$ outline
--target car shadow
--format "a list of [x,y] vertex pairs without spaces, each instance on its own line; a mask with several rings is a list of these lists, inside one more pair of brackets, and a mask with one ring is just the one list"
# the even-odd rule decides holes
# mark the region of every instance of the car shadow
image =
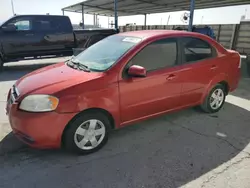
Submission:
[[[127,187],[178,187],[184,185],[214,169],[233,158],[246,148],[250,140],[249,111],[230,104],[226,103],[223,109],[218,113],[211,115],[198,112],[192,109],[188,109],[162,116],[149,120],[112,132],[108,144],[103,148],[97,152],[86,156],[80,156],[64,152],[63,150],[38,150],[23,146],[16,150],[5,154],[0,157],[1,170],[0,177],[0,187],[13,187],[17,186],[24,187],[42,187],[46,186],[53,187]],[[2,142],[7,145],[12,140],[5,138]]]
[[16,80],[29,73],[37,69],[45,67],[56,63],[52,62],[51,63],[47,63],[31,64],[20,65],[10,66],[7,64],[8,65],[4,67],[4,71],[0,73],[0,81],[11,81]]

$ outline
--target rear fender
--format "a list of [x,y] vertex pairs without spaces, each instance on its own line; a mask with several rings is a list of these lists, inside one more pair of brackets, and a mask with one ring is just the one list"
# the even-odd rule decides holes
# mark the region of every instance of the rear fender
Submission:
[[[224,81],[225,82],[229,83],[228,82],[228,76],[226,74],[222,73],[223,74],[220,74],[214,77],[211,81],[206,88],[204,93],[203,94],[201,101],[202,104],[203,102],[204,101],[206,97],[214,86],[219,83]],[[230,88],[229,89],[230,91]]]

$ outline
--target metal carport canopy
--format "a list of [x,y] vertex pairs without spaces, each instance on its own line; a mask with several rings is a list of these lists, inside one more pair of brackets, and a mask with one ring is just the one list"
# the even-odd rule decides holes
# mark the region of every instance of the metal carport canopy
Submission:
[[249,4],[250,2],[249,0],[85,0],[85,1],[63,8],[62,11],[75,12],[82,13],[83,28],[84,26],[84,14],[91,14],[105,16],[115,16],[115,28],[118,28],[118,16],[144,15],[145,15],[145,26],[146,24],[146,15],[148,14],[168,12],[181,11],[185,11],[190,10],[189,30],[191,31],[193,21],[193,17],[194,9],[200,9],[220,7],[240,5]]
[[[190,0],[117,0],[117,12],[118,16],[122,16],[141,15],[157,13],[170,12],[188,10],[190,10]],[[114,16],[114,0],[88,0],[66,7],[61,10],[65,11],[82,13],[82,5],[84,5],[84,14],[95,14],[105,16]],[[239,5],[250,4],[250,0],[195,0],[195,9],[200,9],[220,7]]]

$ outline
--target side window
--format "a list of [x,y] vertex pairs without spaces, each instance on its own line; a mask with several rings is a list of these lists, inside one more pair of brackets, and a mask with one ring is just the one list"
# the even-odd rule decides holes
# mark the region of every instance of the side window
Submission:
[[35,30],[40,31],[48,31],[52,30],[52,25],[49,19],[43,18],[36,18],[34,21],[33,26]]
[[104,35],[96,35],[91,37],[89,42],[88,47],[103,39],[107,37]]
[[29,19],[23,18],[19,18],[21,19],[15,19],[8,23],[7,25],[13,25],[13,23],[16,27],[17,31],[22,31],[31,30],[31,21]]
[[188,37],[181,40],[183,41],[184,53],[184,61],[185,63],[189,63],[198,61],[210,58],[214,56],[214,51],[210,45],[210,44],[205,41],[202,40],[197,38],[188,38]]
[[172,38],[170,39],[164,39],[156,41],[150,44],[143,49],[137,54],[134,56],[129,64],[132,65],[138,65],[144,67],[147,71],[151,71],[159,69],[166,67],[170,67],[176,65],[177,63],[177,39]]
[[73,30],[71,23],[69,19],[65,17],[60,17],[61,16],[57,17],[50,17],[51,28],[53,31],[62,32],[72,32],[72,28]]

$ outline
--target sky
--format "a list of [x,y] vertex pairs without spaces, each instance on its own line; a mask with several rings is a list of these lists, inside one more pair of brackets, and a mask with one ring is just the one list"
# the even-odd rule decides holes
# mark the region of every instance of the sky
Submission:
[[[246,15],[246,19],[250,19],[250,2],[249,5],[219,8],[209,9],[196,10],[194,14],[194,24],[230,24],[239,23],[242,15]],[[62,15],[61,8],[77,3],[84,1],[82,0],[13,0],[15,14],[44,14],[48,13],[54,15]],[[169,15],[170,15],[169,25],[180,24],[184,23],[180,20],[184,12],[173,12],[169,13],[153,14],[147,16],[147,25],[166,25]],[[11,0],[0,0],[0,23],[6,20],[13,15],[11,5]],[[119,17],[118,24],[120,25],[124,25],[127,23],[135,23],[138,25],[144,25],[144,16],[139,15],[136,16]],[[81,20],[81,14],[77,13],[71,13],[65,12],[65,15],[69,16],[72,23],[79,24]],[[108,20],[111,22],[112,18],[109,19],[106,17],[99,16],[99,22],[102,27],[108,27]],[[85,15],[85,24],[93,24],[93,15]]]

